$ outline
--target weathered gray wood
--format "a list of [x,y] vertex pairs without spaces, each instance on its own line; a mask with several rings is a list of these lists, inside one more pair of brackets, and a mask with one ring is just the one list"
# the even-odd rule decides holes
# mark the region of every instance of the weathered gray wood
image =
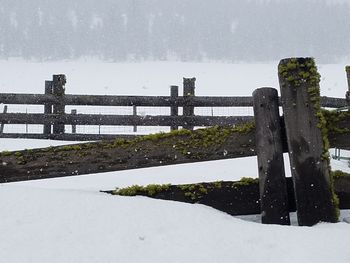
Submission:
[[347,106],[347,102],[346,99],[337,98],[322,96],[321,99],[321,106],[325,108],[339,108]]
[[[45,94],[48,95],[52,95],[53,93],[52,85],[52,81],[45,81]],[[52,114],[52,103],[45,103],[44,106],[44,113],[47,114]],[[51,124],[45,124],[43,128],[43,133],[46,134],[51,134]]]
[[[5,123],[4,122],[0,122],[0,134],[2,134],[4,130],[4,127]],[[8,107],[7,105],[4,105],[3,112],[5,115],[7,113]]]
[[[133,107],[133,115],[134,117],[137,116],[137,107],[135,104]],[[137,127],[135,124],[133,127],[133,132],[137,132]]]
[[350,66],[346,66],[346,69],[345,67],[347,76],[348,89],[346,93],[346,100],[349,106],[350,104]]
[[36,133],[2,133],[4,134],[0,134],[0,138],[10,138],[33,139],[44,139],[68,141],[99,141],[106,140],[121,139],[125,139],[130,140],[140,136],[141,135],[131,135],[125,134],[127,135],[113,134],[80,134],[78,133],[74,134],[70,133],[60,134],[50,134],[46,135],[41,133],[40,134]]
[[[65,105],[74,105],[107,106],[144,106],[167,107],[176,106],[181,107],[185,106],[204,107],[249,107],[253,106],[253,98],[248,96],[236,97],[219,97],[198,96],[185,98],[180,95],[175,102],[174,102],[171,96],[120,96],[88,95],[74,95],[66,94],[63,99]],[[46,103],[54,104],[59,102],[55,96],[42,94],[24,94],[0,93],[0,103],[7,104],[25,104],[42,105]],[[338,108],[347,106],[346,99],[326,97],[321,97],[321,104],[323,107],[334,108]]]
[[[196,78],[183,78],[183,96],[185,99],[190,98],[195,96],[195,84]],[[184,106],[183,109],[183,116],[194,116],[194,107],[192,106]],[[185,122],[183,126],[183,128],[190,130],[193,130],[195,125],[189,122]]]
[[321,221],[328,222],[337,222],[336,211],[331,190],[330,179],[329,161],[326,155],[325,135],[323,135],[319,127],[321,121],[317,115],[320,109],[319,100],[319,77],[316,66],[313,59],[309,58],[298,58],[296,59],[284,59],[279,64],[279,78],[281,90],[282,106],[283,108],[292,175],[294,182],[297,206],[298,220],[299,225],[311,226]]
[[134,126],[134,125],[141,126],[168,126],[175,125],[180,126],[184,123],[190,123],[196,126],[231,126],[235,124],[242,124],[253,120],[253,116],[173,116],[153,116],[149,115],[143,116],[121,115],[110,115],[88,114],[78,114],[74,115],[68,114],[60,115],[62,114],[55,114],[47,115],[39,113],[8,113],[6,114],[0,113],[0,122],[4,122],[6,124],[21,124],[25,123],[32,124],[37,124],[64,123],[69,126],[73,124],[80,125],[111,125]]
[[253,156],[255,153],[251,146],[255,144],[253,129],[237,130],[232,128],[223,130],[222,128],[211,128],[202,130],[175,132],[171,134],[161,134],[157,136],[148,136],[143,139],[139,138],[131,142],[116,140],[70,146],[53,147],[42,149],[35,149],[28,151],[21,151],[15,154],[14,153],[1,155],[2,163],[6,163],[0,170],[0,183],[13,181],[30,180],[65,176],[131,169],[186,163],[225,159],[247,156]]
[[288,203],[288,198],[285,177],[282,142],[277,90],[272,88],[262,88],[254,91],[253,96],[256,133],[256,148],[258,163],[259,178],[260,200],[262,219],[262,223],[269,224],[274,224],[289,225],[290,221]]
[[[65,89],[66,79],[65,75],[53,75],[53,84],[52,82],[53,88],[53,94],[58,100],[58,102],[53,105],[53,114],[59,115],[60,116],[64,116],[65,112],[65,104],[63,99],[65,95]],[[56,134],[63,134],[65,130],[64,126],[65,122],[63,122],[58,119],[54,121],[53,126],[53,133]]]
[[[178,98],[179,93],[178,89],[179,90],[178,86],[171,86],[170,89],[170,95],[174,103],[174,105]],[[170,109],[170,115],[173,116],[178,116],[178,108],[177,106],[172,106]],[[174,130],[178,130],[178,126],[174,125],[172,125],[171,128],[172,132]]]
[[[76,134],[76,124],[72,124],[72,134]],[[77,110],[76,109],[72,109],[71,112],[72,115],[76,115],[77,114]]]

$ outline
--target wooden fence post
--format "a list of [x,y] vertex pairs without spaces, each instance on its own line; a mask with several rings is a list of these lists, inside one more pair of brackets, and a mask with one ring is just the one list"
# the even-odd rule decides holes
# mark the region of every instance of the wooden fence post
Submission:
[[[170,94],[172,100],[175,105],[175,103],[178,97],[178,90],[179,90],[178,86],[171,86],[170,89],[171,89]],[[178,116],[178,107],[174,105],[175,106],[171,106],[170,110],[171,116]],[[171,126],[171,131],[176,130],[178,130],[178,126],[174,125]]]
[[[52,95],[53,93],[52,85],[52,81],[45,81],[45,94],[48,95]],[[44,113],[47,114],[52,114],[52,104],[50,103],[45,103],[44,106]],[[51,124],[45,124],[43,130],[44,135],[50,135],[51,133]]]
[[256,147],[259,171],[259,186],[262,223],[267,224],[271,224],[290,225],[287,189],[285,175],[281,134],[281,127],[279,113],[278,93],[276,89],[270,88],[262,88],[254,91],[253,96],[254,111],[256,131]]
[[[135,105],[133,105],[133,116],[137,116],[137,106]],[[137,132],[137,127],[135,124],[133,127],[133,132]]]
[[350,104],[350,66],[346,66],[345,70],[346,68],[347,79],[348,87],[348,91],[346,93],[346,99],[349,106]]
[[[58,100],[58,102],[53,105],[53,114],[62,115],[66,114],[65,113],[65,109],[64,98],[65,92],[66,76],[64,75],[53,75],[53,94]],[[64,123],[56,122],[53,125],[53,133],[56,134],[63,134],[64,132]]]
[[299,225],[307,226],[311,226],[321,221],[326,222],[337,222],[336,200],[332,188],[330,177],[329,158],[328,149],[329,145],[325,125],[325,120],[320,109],[320,90],[319,83],[320,79],[315,62],[312,58],[292,58],[282,60],[279,64],[278,68],[281,91],[281,97],[285,123],[291,168],[295,190],[296,201],[298,220]]
[[[76,125],[74,124],[72,124],[72,134],[76,134]],[[77,114],[77,110],[76,109],[72,109],[71,111],[71,115],[76,115]]]
[[[4,126],[5,124],[4,123],[0,123],[0,134],[2,134],[4,130]],[[7,113],[8,107],[7,105],[4,105],[3,113],[5,113],[3,114]]]
[[[195,96],[195,84],[196,78],[183,78],[183,94],[184,98],[188,97],[192,97]],[[194,107],[192,106],[184,106],[183,109],[183,116],[194,116]],[[194,129],[193,125],[189,124],[184,124],[183,128],[190,130],[192,130]]]

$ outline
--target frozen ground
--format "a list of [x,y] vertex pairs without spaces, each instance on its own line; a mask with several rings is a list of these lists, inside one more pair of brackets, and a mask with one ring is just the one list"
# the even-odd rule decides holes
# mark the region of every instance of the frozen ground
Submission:
[[[208,207],[137,197],[130,198],[105,195],[97,191],[135,184],[164,183],[184,183],[223,180],[234,180],[245,176],[255,177],[257,173],[256,158],[240,159],[135,170],[93,175],[0,185],[0,262],[12,263],[33,262],[103,262],[243,262],[339,262],[343,263],[350,262],[350,251],[348,247],[350,228],[348,223],[327,224],[321,223],[311,228],[307,227],[261,225],[251,221],[257,221],[256,217],[247,217],[249,221],[232,217]],[[250,95],[254,88],[262,86],[277,86],[276,63],[253,65],[175,63],[164,62],[160,63],[118,64],[94,62],[73,62],[38,64],[12,61],[0,63],[0,92],[22,92],[27,93],[42,92],[44,80],[56,73],[66,73],[68,78],[67,93],[128,94],[166,95],[171,84],[181,84],[182,76],[197,77],[197,95]],[[324,65],[319,68],[323,76],[323,95],[342,97],[347,87],[343,65]],[[0,139],[0,150],[14,150],[58,144],[61,142]],[[332,161],[332,168],[350,171],[346,162]],[[342,211],[342,218],[350,218],[350,211]]]

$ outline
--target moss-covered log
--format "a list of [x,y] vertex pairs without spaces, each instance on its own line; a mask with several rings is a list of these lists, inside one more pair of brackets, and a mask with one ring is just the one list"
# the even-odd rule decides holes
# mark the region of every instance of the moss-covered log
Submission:
[[[239,215],[260,214],[259,184],[258,179],[248,178],[242,178],[242,180],[235,182],[223,182],[203,183],[183,185],[149,185],[144,187],[135,185],[125,188],[118,189],[105,192],[110,194],[124,196],[134,196],[139,195],[157,199],[170,200],[189,203],[197,203],[209,206],[232,215]],[[340,200],[340,209],[350,209],[350,175],[339,171],[333,172],[335,190]],[[296,212],[293,184],[291,178],[287,178],[288,206],[290,212]]]
[[29,180],[67,176],[140,168],[204,161],[224,159],[255,155],[254,124],[250,123],[234,128],[223,128],[215,127],[193,131],[183,130],[140,137],[130,140],[119,139],[101,142],[19,151],[15,152],[2,152],[0,156],[0,183]]

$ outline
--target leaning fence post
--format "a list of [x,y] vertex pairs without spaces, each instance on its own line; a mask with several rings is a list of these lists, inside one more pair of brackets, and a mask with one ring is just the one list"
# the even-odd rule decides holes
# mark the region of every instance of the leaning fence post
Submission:
[[[52,85],[52,81],[45,81],[45,94],[48,95],[52,95],[53,93]],[[50,103],[45,103],[44,108],[44,114],[52,114],[52,104]],[[45,124],[43,130],[44,135],[48,135],[51,134],[51,124]]]
[[[0,134],[2,134],[4,130],[4,126],[5,124],[4,123],[0,123]],[[8,107],[6,104],[3,109],[3,112],[4,114],[7,113]]]
[[[183,94],[184,98],[193,97],[195,96],[195,84],[196,78],[183,78]],[[184,106],[183,109],[183,116],[188,116],[186,117],[193,116],[194,116],[194,107],[192,106]],[[194,127],[192,125],[188,124],[184,124],[184,128],[189,130],[193,130]]]
[[253,100],[256,131],[256,147],[259,171],[259,180],[260,200],[262,223],[267,224],[273,224],[290,225],[287,189],[285,175],[281,134],[281,127],[279,113],[278,93],[276,89],[270,88],[261,88],[253,91]]
[[[66,79],[65,75],[53,75],[53,95],[56,97],[57,101],[53,106],[53,113],[57,115],[64,115],[65,113],[65,106],[64,101],[65,89]],[[53,125],[53,133],[56,134],[63,134],[64,132],[64,123],[55,121]]]
[[[173,105],[170,109],[171,113],[170,115],[176,117],[174,116],[178,116],[178,106],[176,105],[176,101],[178,97],[178,86],[171,86],[170,89],[171,89],[170,94]],[[172,132],[174,130],[178,130],[178,126],[176,125],[172,125],[171,128]]]
[[298,221],[299,225],[307,226],[311,226],[321,221],[326,222],[337,222],[336,198],[333,192],[333,188],[331,184],[328,151],[329,146],[325,124],[325,120],[322,114],[320,106],[320,90],[319,83],[320,79],[315,62],[312,58],[293,58],[282,60],[279,64],[279,79],[281,90],[281,96],[291,167],[295,191]]

